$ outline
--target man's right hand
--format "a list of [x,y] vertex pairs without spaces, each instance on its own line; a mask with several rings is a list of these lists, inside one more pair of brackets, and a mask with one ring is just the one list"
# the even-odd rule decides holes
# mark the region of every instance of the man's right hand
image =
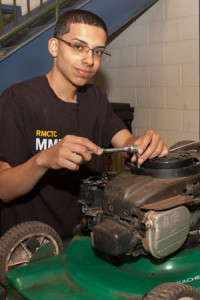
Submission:
[[59,142],[55,145],[39,153],[37,160],[38,165],[48,169],[55,169],[66,168],[72,170],[78,170],[80,165],[84,162],[90,161],[92,157],[91,152],[97,155],[102,154],[100,147],[95,144],[86,138],[71,135],[67,135]]

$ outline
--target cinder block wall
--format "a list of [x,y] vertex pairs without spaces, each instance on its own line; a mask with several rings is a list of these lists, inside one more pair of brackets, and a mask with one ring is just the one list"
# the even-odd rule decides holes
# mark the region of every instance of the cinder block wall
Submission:
[[111,102],[128,102],[135,108],[135,112],[133,126],[133,134],[138,135],[143,134],[145,130],[151,128],[158,132],[169,146],[181,140],[199,140],[199,0],[159,0],[156,4],[114,36],[108,45],[108,49],[112,53],[112,57],[108,60],[104,58],[100,70],[96,75],[94,79],[94,83],[102,87],[106,92]]

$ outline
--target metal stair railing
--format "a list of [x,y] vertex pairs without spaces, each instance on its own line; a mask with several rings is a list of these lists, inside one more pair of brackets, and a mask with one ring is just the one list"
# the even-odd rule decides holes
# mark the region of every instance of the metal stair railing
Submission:
[[7,32],[5,33],[4,34],[3,23],[3,22],[2,1],[0,0],[0,44],[1,44],[12,37],[19,32],[32,24],[50,12],[54,11],[54,18],[56,22],[59,16],[60,6],[66,2],[68,1],[64,0],[53,0],[51,1],[53,2],[48,5],[46,5],[47,1],[44,6],[43,0],[40,0],[40,10],[32,16],[31,17],[30,2],[32,0],[27,0],[27,17],[24,21],[20,22],[19,21],[17,13],[17,9],[16,0],[13,0],[13,8],[14,22],[13,20],[14,27]]

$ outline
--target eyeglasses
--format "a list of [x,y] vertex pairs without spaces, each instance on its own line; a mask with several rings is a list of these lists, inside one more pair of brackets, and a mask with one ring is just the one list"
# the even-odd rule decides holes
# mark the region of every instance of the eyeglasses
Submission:
[[97,58],[101,58],[103,54],[110,56],[112,55],[107,51],[103,50],[99,48],[98,47],[93,49],[88,47],[88,46],[80,42],[76,42],[72,43],[65,40],[59,37],[54,37],[57,39],[63,42],[70,47],[71,47],[72,51],[75,55],[83,57],[87,54],[88,54],[91,49],[92,52],[94,57]]

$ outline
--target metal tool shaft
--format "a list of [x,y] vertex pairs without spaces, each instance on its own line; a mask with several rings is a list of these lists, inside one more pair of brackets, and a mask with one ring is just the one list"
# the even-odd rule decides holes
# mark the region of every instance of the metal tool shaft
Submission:
[[104,149],[106,148],[101,148],[102,154],[107,153],[105,154],[109,154],[121,152],[125,152],[129,154],[132,154],[137,152],[138,146],[136,145],[130,145],[120,148],[112,148]]
[[[140,168],[140,163],[139,165],[138,160],[140,156],[138,152],[137,151],[139,146],[137,145],[130,145],[120,148],[110,148],[104,149],[106,148],[100,148],[102,152],[102,154],[111,154],[121,152],[125,152],[130,155],[134,154],[135,152],[136,158],[136,167],[139,168]],[[92,151],[91,154],[94,154]]]

